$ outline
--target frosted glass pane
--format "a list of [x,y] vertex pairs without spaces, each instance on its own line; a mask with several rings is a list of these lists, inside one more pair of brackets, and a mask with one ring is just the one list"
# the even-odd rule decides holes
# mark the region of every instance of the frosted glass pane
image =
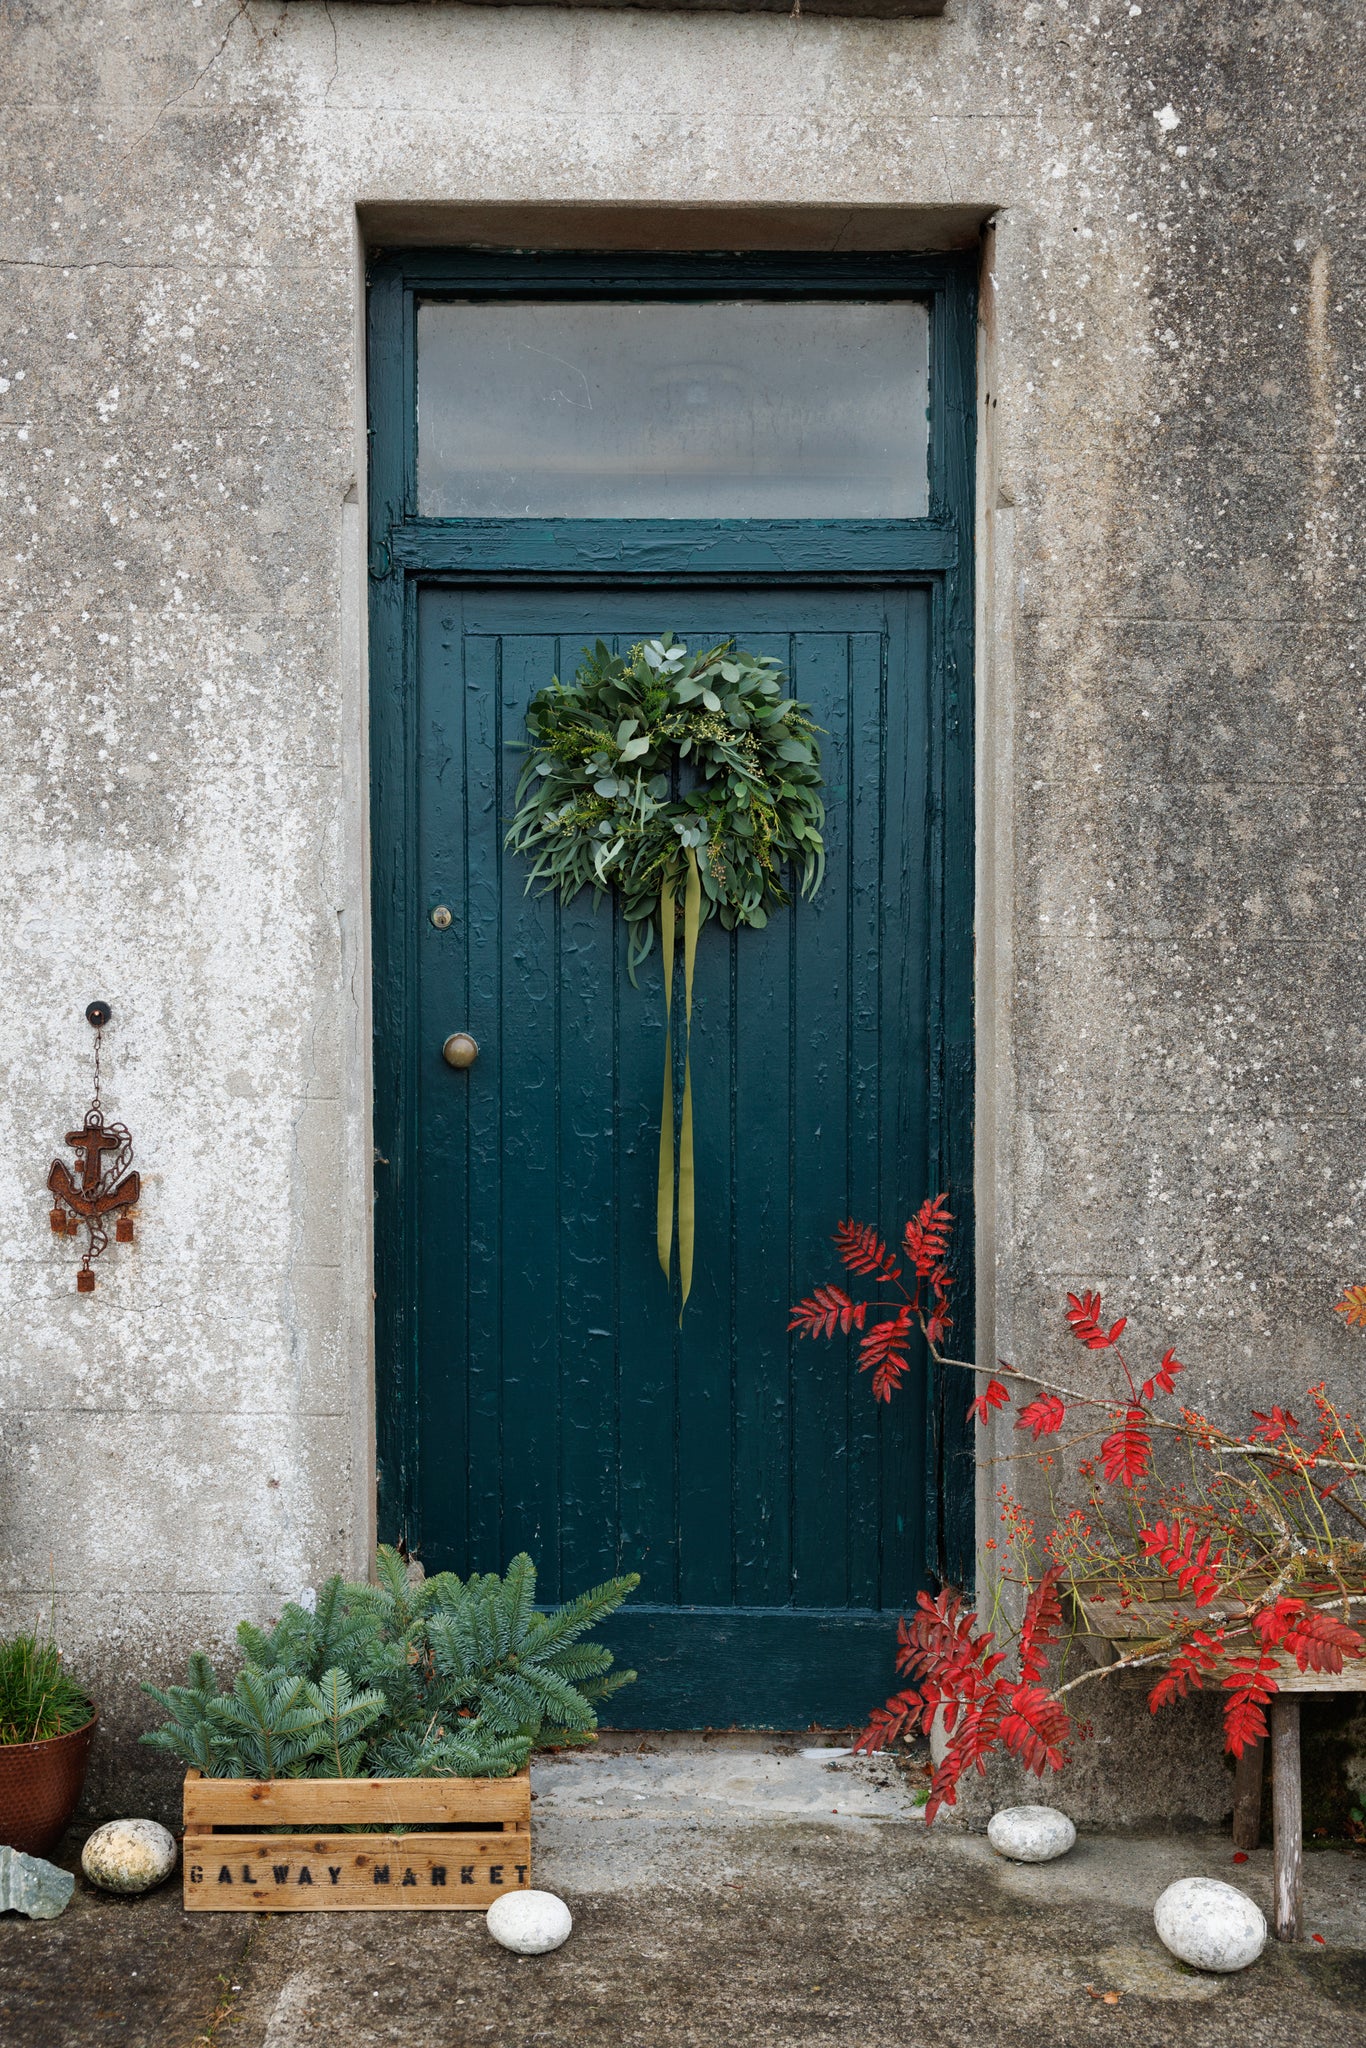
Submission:
[[916,302],[722,302],[638,304],[600,302],[422,303],[418,311],[418,511],[437,517],[901,518],[927,514],[928,318]]

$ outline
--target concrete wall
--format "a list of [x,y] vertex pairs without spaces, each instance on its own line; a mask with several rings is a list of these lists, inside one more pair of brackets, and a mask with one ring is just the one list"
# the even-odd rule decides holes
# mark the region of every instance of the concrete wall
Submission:
[[[54,1583],[63,1638],[121,1729],[136,1721],[135,1674],[168,1675],[188,1647],[367,1553],[372,1498],[359,209],[440,236],[503,207],[691,207],[695,242],[765,240],[762,222],[712,234],[706,210],[808,207],[808,238],[947,240],[987,213],[981,519],[981,1141],[985,1344],[1032,1360],[1054,1345],[1063,1285],[1098,1282],[1202,1369],[1212,1406],[1361,1367],[1328,1309],[1339,1281],[1362,1271],[1360,478],[1362,18],[1354,0],[1212,8],[1203,0],[955,0],[938,23],[231,0],[15,0],[0,19],[6,207],[0,226],[0,724],[5,971],[0,978],[0,1580],[5,1618],[30,1617]],[[133,1127],[146,1186],[139,1245],[110,1255],[93,1299],[75,1295],[70,1246],[49,1236],[42,1179],[89,1076],[88,999],[110,998],[108,1102]],[[1212,1742],[1178,1787],[1131,1766],[1127,1811],[1217,1810],[1225,1783]],[[106,1745],[95,1798],[135,1806],[134,1751]],[[1131,1746],[1122,1715],[1091,1753],[1105,1763]],[[1115,1768],[1084,1778],[1105,1807]]]

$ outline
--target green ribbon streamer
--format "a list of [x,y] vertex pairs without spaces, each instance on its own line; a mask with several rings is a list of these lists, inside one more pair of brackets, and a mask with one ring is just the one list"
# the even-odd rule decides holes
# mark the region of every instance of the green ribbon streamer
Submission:
[[672,884],[666,882],[661,890],[660,911],[666,1017],[666,1033],[657,1194],[657,1245],[659,1260],[667,1281],[670,1276],[674,1209],[674,1130],[671,1017],[674,968],[675,906]]
[[695,1222],[695,1181],[693,1139],[693,1117],[690,1060],[690,1042],[695,960],[701,917],[701,882],[695,850],[687,849],[689,869],[684,906],[684,958],[686,1042],[684,1084],[680,1141],[678,1212],[680,1272],[682,1293],[681,1307],[686,1304],[692,1284]]
[[[695,1237],[695,1174],[690,1056],[690,1040],[695,962],[701,918],[701,881],[695,851],[689,847],[684,904],[685,1064],[678,1156],[677,1215],[681,1293],[680,1318],[692,1287]],[[660,910],[666,1010],[666,1036],[657,1197],[657,1244],[660,1263],[666,1277],[670,1276],[675,1204],[674,1169],[674,1107],[672,1061],[672,1005],[676,905],[671,884],[661,889]]]

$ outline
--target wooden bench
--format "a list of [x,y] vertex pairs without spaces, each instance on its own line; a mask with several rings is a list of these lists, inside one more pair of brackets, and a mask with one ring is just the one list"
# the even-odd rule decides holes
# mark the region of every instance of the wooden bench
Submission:
[[[1349,1663],[1341,1674],[1300,1671],[1292,1655],[1278,1653],[1277,1693],[1272,1696],[1269,1712],[1273,1783],[1273,1923],[1279,1941],[1303,1939],[1303,1834],[1300,1732],[1300,1695],[1366,1691],[1366,1662]],[[1174,1599],[1122,1605],[1112,1593],[1081,1588],[1072,1598],[1080,1633],[1077,1640],[1106,1663],[1120,1656],[1143,1655],[1153,1644],[1152,1621],[1173,1624],[1178,1612],[1210,1623],[1247,1613],[1242,1603],[1216,1604],[1197,1616],[1184,1600]],[[1235,1849],[1250,1851],[1260,1847],[1262,1790],[1266,1740],[1247,1748],[1235,1764],[1233,1836]],[[1119,1683],[1150,1688],[1156,1674],[1151,1668],[1122,1673]]]

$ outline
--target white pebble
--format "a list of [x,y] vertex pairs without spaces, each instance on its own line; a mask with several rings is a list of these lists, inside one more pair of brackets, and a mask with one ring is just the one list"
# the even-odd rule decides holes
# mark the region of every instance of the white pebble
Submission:
[[175,1868],[177,1852],[175,1838],[166,1828],[147,1818],[112,1821],[96,1829],[88,1839],[82,1853],[82,1868],[87,1878],[98,1887],[111,1892],[128,1895],[146,1892],[163,1882]]
[[1011,1860],[1028,1863],[1048,1862],[1066,1853],[1076,1844],[1076,1829],[1070,1818],[1058,1810],[1046,1806],[1028,1805],[1003,1810],[994,1815],[987,1827],[988,1840],[997,1853]]
[[1263,1913],[1245,1893],[1222,1881],[1200,1877],[1178,1880],[1164,1890],[1154,1906],[1154,1924],[1160,1940],[1178,1959],[1200,1970],[1228,1972],[1244,1969],[1259,1958],[1267,1939],[1267,1924]]
[[572,1917],[566,1904],[554,1894],[539,1890],[516,1890],[502,1894],[488,1909],[485,1922],[492,1937],[508,1950],[521,1955],[539,1955],[557,1949],[567,1940],[572,1928]]

